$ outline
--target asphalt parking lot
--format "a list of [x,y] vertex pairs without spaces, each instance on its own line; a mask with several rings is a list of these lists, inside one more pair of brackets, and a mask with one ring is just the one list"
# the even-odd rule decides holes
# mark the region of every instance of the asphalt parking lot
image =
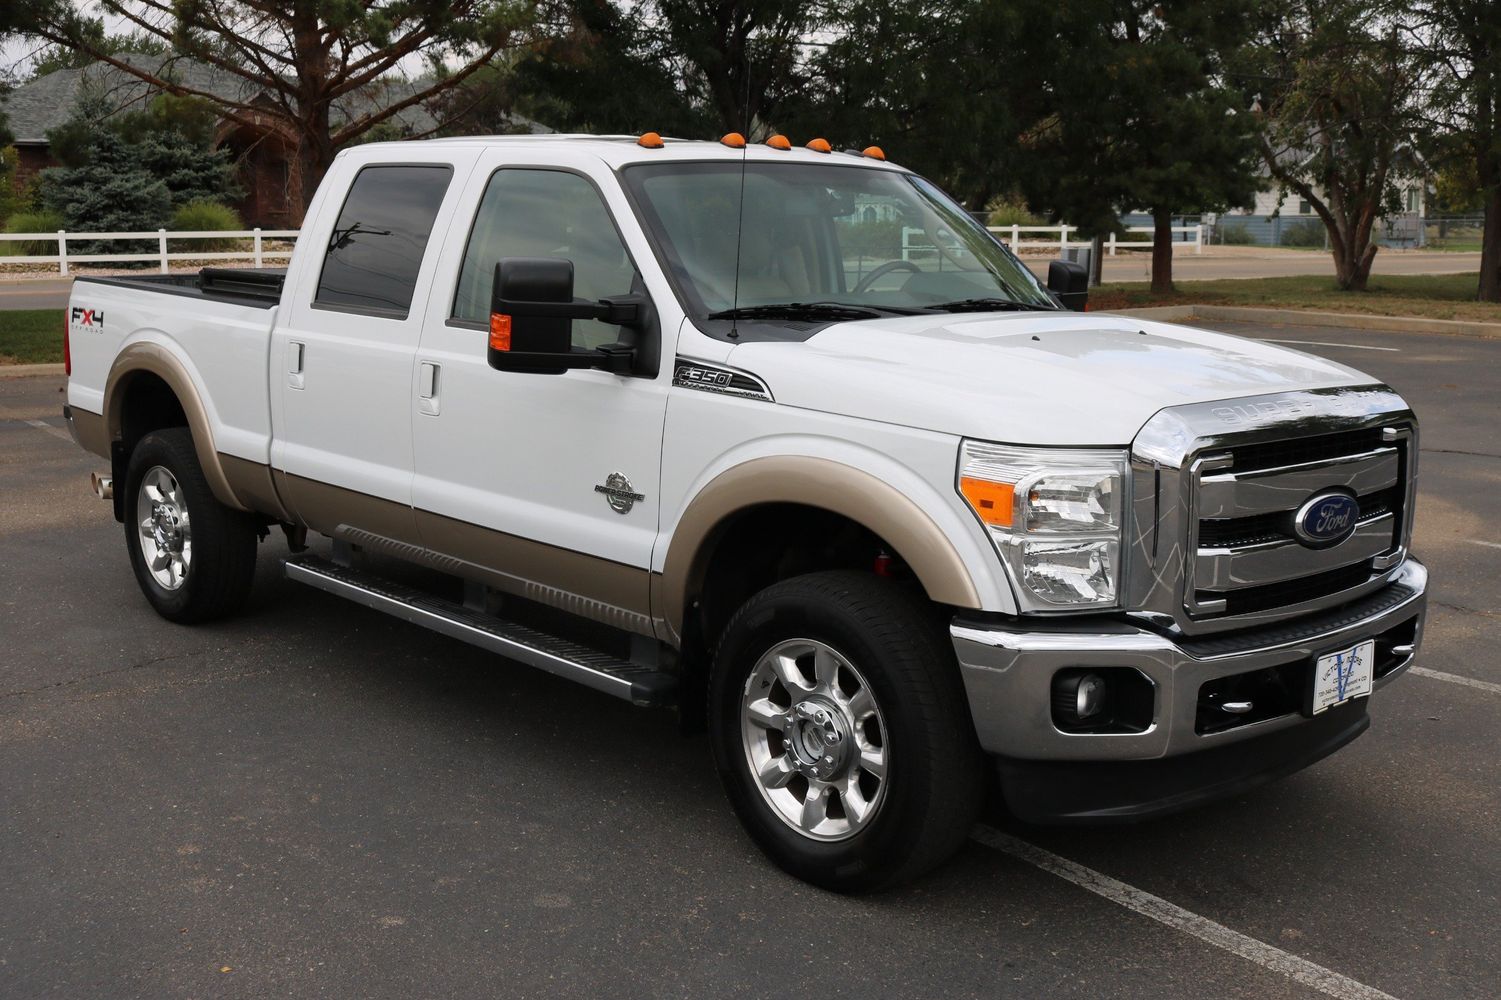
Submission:
[[116,522],[87,488],[96,461],[66,440],[59,378],[0,380],[0,997],[790,996],[847,997],[1496,997],[1501,991],[1501,661],[1491,645],[1501,601],[1501,340],[1224,325],[1363,368],[1404,393],[1424,421],[1416,550],[1432,569],[1432,611],[1420,668],[1373,700],[1373,729],[1339,754],[1285,781],[1183,816],[1112,830],[1062,832],[1015,828],[993,815],[954,862],[909,888],[855,900],[821,893],[774,870],[742,834],[720,794],[703,737],[681,737],[671,714],[643,711],[279,579],[280,537],[264,545],[251,612],[231,622],[188,630],[156,619],[136,589]]

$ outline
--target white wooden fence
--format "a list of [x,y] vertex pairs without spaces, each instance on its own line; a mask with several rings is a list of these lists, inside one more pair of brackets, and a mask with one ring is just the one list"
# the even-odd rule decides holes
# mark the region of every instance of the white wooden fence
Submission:
[[[265,230],[257,229],[234,231],[170,231],[163,229],[141,232],[81,233],[75,232],[0,234],[0,243],[33,242],[47,241],[57,243],[57,253],[44,255],[0,255],[0,263],[57,263],[61,275],[69,275],[69,266],[75,264],[156,261],[162,273],[168,273],[170,262],[180,260],[252,260],[254,268],[264,267],[267,260],[281,260],[291,257],[291,250],[265,249],[263,241],[296,240],[297,230]],[[73,254],[68,253],[68,242],[120,240],[156,240],[158,250],[149,253]],[[231,251],[168,251],[169,240],[250,239],[250,249]]]
[[[989,231],[1001,237],[1011,249],[1057,249],[1061,254],[1071,247],[1088,246],[1090,241],[1076,238],[1070,241],[1070,233],[1078,234],[1079,228],[1067,225],[1051,226],[1012,225],[987,227]],[[1116,256],[1118,246],[1130,249],[1151,249],[1154,227],[1126,227],[1127,234],[1147,233],[1147,240],[1119,240],[1113,232],[1103,243],[1108,256]],[[1195,254],[1202,254],[1205,241],[1205,225],[1171,226],[1175,245],[1193,246]],[[1023,235],[1032,233],[1055,234],[1052,239],[1024,240]],[[1176,238],[1177,234],[1184,234],[1187,238],[1181,241]]]

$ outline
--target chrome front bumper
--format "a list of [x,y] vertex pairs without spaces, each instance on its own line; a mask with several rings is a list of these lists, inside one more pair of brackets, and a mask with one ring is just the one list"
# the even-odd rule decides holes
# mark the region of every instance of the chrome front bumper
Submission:
[[[1224,677],[1301,661],[1349,647],[1413,623],[1411,638],[1374,681],[1379,690],[1409,667],[1420,643],[1426,604],[1427,569],[1410,557],[1387,587],[1336,610],[1272,626],[1213,636],[1173,639],[1123,621],[1064,620],[992,623],[960,616],[950,629],[981,746],[990,754],[1013,761],[1064,762],[1127,762],[1172,757],[1225,747],[1317,722],[1297,711],[1218,732],[1197,733],[1200,689],[1204,684]],[[1125,667],[1137,669],[1155,685],[1155,715],[1149,728],[1137,733],[1064,733],[1054,725],[1051,712],[1051,684],[1056,671],[1073,667]]]

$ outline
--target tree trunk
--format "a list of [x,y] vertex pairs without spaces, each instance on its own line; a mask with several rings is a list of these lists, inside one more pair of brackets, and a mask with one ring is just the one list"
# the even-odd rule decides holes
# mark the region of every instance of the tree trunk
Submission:
[[327,102],[318,101],[311,108],[300,109],[302,116],[294,159],[288,164],[290,175],[289,201],[298,211],[297,225],[300,226],[320,182],[332,164],[336,153],[330,134],[330,114]]
[[1151,270],[1151,292],[1159,294],[1170,293],[1174,291],[1172,272],[1173,257],[1172,232],[1172,215],[1169,210],[1158,209],[1153,212],[1154,231]]
[[1478,295],[1480,301],[1501,302],[1501,186],[1490,188],[1486,195],[1484,226],[1483,230]]
[[1371,227],[1368,222],[1349,222],[1340,218],[1334,226],[1326,225],[1329,233],[1337,286],[1344,291],[1366,291],[1373,262],[1380,246],[1371,240]]

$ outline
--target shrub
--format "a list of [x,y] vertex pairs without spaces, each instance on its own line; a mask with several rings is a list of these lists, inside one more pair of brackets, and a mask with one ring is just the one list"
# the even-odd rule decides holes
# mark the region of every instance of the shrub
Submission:
[[1303,219],[1284,226],[1281,232],[1281,245],[1290,247],[1311,248],[1324,246],[1325,228],[1320,221],[1309,219]]
[[[6,224],[5,231],[9,233],[54,233],[64,228],[61,216],[55,212],[45,211],[23,211],[12,214]],[[29,240],[3,243],[5,255],[13,256],[50,255],[57,253],[56,240]]]
[[[188,202],[175,209],[167,228],[176,231],[225,231],[242,230],[244,226],[236,210],[214,201],[202,199]],[[195,251],[212,252],[234,250],[241,241],[234,238],[219,239],[199,239],[172,241],[170,249],[174,252],[191,252]]]
[[1025,202],[1015,198],[998,198],[993,200],[985,207],[989,213],[988,226],[1037,226],[1048,225],[1044,218],[1030,211]]
[[1248,226],[1244,223],[1230,222],[1222,222],[1219,227],[1219,243],[1226,245],[1254,245],[1256,241]]
[[[77,167],[51,168],[43,172],[43,197],[47,208],[60,214],[68,231],[90,232],[150,231],[165,226],[170,210],[170,194],[165,184],[140,170],[131,147],[110,131],[104,130],[96,136],[87,162]],[[75,250],[81,254],[116,254],[150,252],[157,249],[155,244],[142,241],[101,240],[79,242]],[[75,249],[70,241],[70,253]]]

